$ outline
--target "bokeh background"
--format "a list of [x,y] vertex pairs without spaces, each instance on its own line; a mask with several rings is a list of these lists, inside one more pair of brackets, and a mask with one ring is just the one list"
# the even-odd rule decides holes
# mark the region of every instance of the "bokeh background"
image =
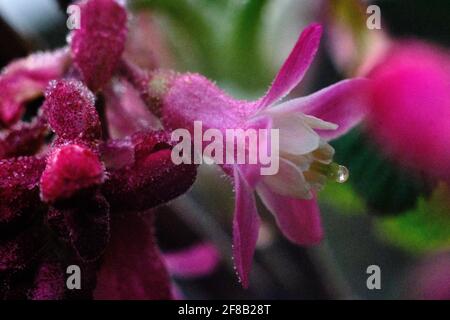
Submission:
[[[350,180],[345,184],[329,183],[319,196],[326,235],[322,245],[303,249],[290,243],[281,236],[270,214],[260,205],[263,221],[249,290],[242,290],[234,274],[231,258],[231,225],[233,206],[233,194],[231,184],[215,166],[202,166],[196,183],[189,193],[167,206],[159,208],[157,231],[161,249],[168,253],[201,242],[214,244],[221,256],[208,267],[205,275],[187,278],[175,275],[175,281],[183,297],[195,299],[351,299],[450,298],[450,192],[444,179],[407,165],[384,150],[364,124],[333,143],[336,150],[336,160],[350,168]],[[304,82],[291,96],[308,94],[347,77],[358,75],[357,66],[373,59],[372,55],[388,40],[392,42],[408,39],[426,41],[446,54],[449,62],[450,26],[450,2],[446,0],[387,0],[381,1],[319,0],[135,0],[127,2],[135,14],[130,19],[131,48],[127,53],[144,68],[160,67],[201,73],[216,81],[219,85],[238,98],[254,98],[262,95],[292,47],[301,29],[315,20],[324,24],[325,32],[320,51]],[[41,0],[0,0],[0,67],[33,51],[59,47],[65,45],[67,32],[65,8],[71,1]],[[365,23],[368,16],[365,11],[369,4],[377,4],[381,10],[381,30],[368,30]],[[371,290],[366,288],[367,268],[370,264],[381,267],[381,290]]]

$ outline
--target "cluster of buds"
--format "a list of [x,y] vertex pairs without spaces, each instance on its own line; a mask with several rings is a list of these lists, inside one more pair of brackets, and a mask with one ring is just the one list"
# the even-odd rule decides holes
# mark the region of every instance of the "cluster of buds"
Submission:
[[[0,122],[3,129],[0,139],[0,294],[2,298],[56,299],[69,298],[171,298],[172,292],[169,277],[153,237],[151,208],[168,201],[185,192],[195,180],[196,165],[174,165],[170,157],[172,145],[166,132],[143,121],[152,118],[150,112],[133,103],[133,110],[127,109],[128,104],[116,97],[117,87],[126,86],[126,81],[120,78],[116,72],[124,49],[127,31],[127,14],[124,8],[113,0],[91,0],[82,4],[83,21],[80,29],[73,32],[70,46],[50,53],[39,53],[12,63],[0,74]],[[82,273],[81,290],[69,290],[66,286],[66,268],[70,265],[80,266]],[[21,121],[28,102],[42,96],[44,101],[35,118],[30,122]],[[119,114],[125,112],[129,114],[117,128]],[[137,276],[143,277],[138,282],[131,279]]]

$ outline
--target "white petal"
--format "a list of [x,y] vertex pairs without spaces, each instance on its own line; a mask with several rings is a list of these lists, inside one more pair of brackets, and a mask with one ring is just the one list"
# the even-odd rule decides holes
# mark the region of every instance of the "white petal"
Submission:
[[278,173],[276,175],[272,175],[264,176],[263,181],[271,190],[271,191],[281,195],[293,198],[304,199],[309,199],[313,196],[309,190],[309,187],[301,171],[291,162],[282,158],[280,160],[280,165]]
[[331,130],[336,130],[338,127],[338,125],[330,122],[325,121],[316,117],[308,115],[303,115],[304,120],[310,127],[314,129]]
[[280,152],[290,153],[296,155],[305,154],[313,151],[318,148],[320,140],[319,136],[304,120],[301,115],[295,114],[278,114],[273,116],[273,128],[280,129]]
[[314,160],[314,156],[310,153],[305,155],[294,155],[287,153],[283,153],[282,152],[281,157],[291,162],[302,172],[309,170],[311,164]]

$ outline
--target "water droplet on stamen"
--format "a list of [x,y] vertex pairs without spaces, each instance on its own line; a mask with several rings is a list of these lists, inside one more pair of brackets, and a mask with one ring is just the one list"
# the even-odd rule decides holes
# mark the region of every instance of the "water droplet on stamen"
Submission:
[[336,175],[336,182],[341,183],[343,183],[347,181],[349,177],[349,171],[345,166],[339,165]]

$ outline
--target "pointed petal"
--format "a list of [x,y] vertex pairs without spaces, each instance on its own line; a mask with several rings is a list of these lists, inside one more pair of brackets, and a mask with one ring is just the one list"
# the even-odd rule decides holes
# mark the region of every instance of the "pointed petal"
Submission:
[[332,131],[326,130],[317,130],[322,137],[329,140],[334,139],[348,132],[351,128],[359,123],[365,115],[367,108],[366,92],[369,80],[357,78],[356,79],[344,80],[308,96],[288,101],[273,108],[273,111],[277,113],[289,113],[300,112],[320,119],[338,125],[338,129]]
[[127,166],[132,166],[135,162],[135,148],[133,143],[130,139],[124,138],[126,139],[115,139],[117,140],[110,139],[100,145],[99,148],[101,154],[101,158],[105,166],[109,170],[116,170],[124,168]]
[[264,176],[263,181],[271,190],[279,195],[284,196],[295,198],[309,199],[312,196],[309,189],[304,177],[301,171],[291,162],[280,157],[279,170],[277,174]]
[[[250,119],[247,123],[246,129],[254,129],[259,130],[258,133],[257,150],[264,150],[267,154],[271,154],[271,144],[272,134],[271,130],[273,126],[273,120],[271,116],[261,114],[256,117]],[[260,161],[256,164],[248,164],[250,163],[236,165],[241,175],[245,180],[248,184],[250,188],[254,188],[261,179],[262,177],[261,172],[262,168],[267,165],[262,165]],[[228,168],[224,164],[222,167],[227,174],[231,176],[235,173],[232,167]],[[265,130],[265,134],[263,134],[262,130]]]
[[220,260],[219,252],[213,244],[209,243],[201,243],[203,244],[198,244],[186,249],[176,252],[169,252],[164,254],[164,260],[169,271],[172,276],[184,278],[192,278],[204,276],[212,273],[217,266]]
[[301,34],[289,56],[283,65],[267,93],[259,103],[259,108],[264,108],[278,101],[288,94],[291,90],[299,84],[313,60],[318,49],[322,32],[322,27],[318,24],[312,24],[305,29]]
[[0,86],[1,90],[0,101],[0,125],[9,126],[19,120],[24,111],[24,103],[42,95],[49,82],[62,76],[69,58],[68,52],[65,48],[54,52],[36,53],[26,58],[15,61],[5,68],[0,75]]
[[122,82],[114,84],[113,88],[107,91],[106,97],[106,110],[109,129],[112,138],[122,138],[135,132],[145,130],[159,130],[163,128],[158,118],[152,114],[146,106],[139,93],[136,89],[131,86],[128,82],[122,81]]
[[316,199],[306,200],[291,198],[279,195],[273,192],[262,183],[257,189],[258,194],[265,205],[274,215],[279,226],[283,234],[289,239],[295,243],[301,245],[309,245],[319,243],[323,236],[323,231],[320,218],[320,211]]
[[249,284],[249,275],[251,268],[254,253],[258,236],[260,224],[260,219],[257,210],[253,190],[250,189],[247,183],[235,167],[234,175],[235,183],[235,208],[233,224],[233,254],[235,266],[240,280],[244,288],[247,288]]
[[173,199],[187,191],[191,186],[195,180],[197,169],[196,165],[191,165],[185,164],[175,165],[171,158],[171,147],[167,142],[167,136],[161,132],[137,132],[131,138],[132,146],[134,153],[134,157],[130,157],[129,152],[124,149],[123,162],[134,159],[134,163],[128,165],[124,167],[120,167],[121,163],[108,162],[117,168],[108,167],[109,178],[103,186],[104,193],[111,205],[116,210],[120,210],[143,211]]
[[16,188],[21,188],[30,190],[37,186],[39,182],[39,179],[45,166],[45,160],[37,157],[18,157],[20,158],[15,158],[0,160],[0,189],[7,188],[15,189]]
[[80,29],[74,31],[73,37],[71,43],[72,52],[75,64],[81,73],[84,81],[92,91],[96,91],[102,88],[110,79],[116,69],[121,56],[124,50],[127,32],[127,15],[124,7],[120,5],[114,0],[97,0],[84,2],[81,9],[81,25]]
[[103,262],[98,273],[97,280],[97,286],[94,292],[94,298],[102,300],[107,299],[117,300],[128,299],[172,299],[171,287],[171,283],[155,241],[153,231],[153,225],[146,219],[136,214],[128,214],[121,217],[115,217],[112,222],[111,229],[111,239],[105,253]]
[[[243,123],[246,121],[249,115],[255,112],[255,103],[236,100],[227,94],[213,83],[202,75],[189,73],[178,75],[171,73],[158,71],[153,73],[151,82],[147,87],[147,92],[149,87],[153,92],[166,90],[162,98],[158,98],[162,104],[159,110],[154,111],[155,115],[160,112],[164,127],[173,129],[182,128],[188,129],[192,133],[194,129],[194,121],[202,121],[202,125],[204,129],[212,128],[222,130],[229,128],[241,128]],[[155,86],[159,82],[158,87]]]
[[306,124],[313,129],[328,130],[336,130],[338,127],[338,125],[330,122],[325,121],[316,117],[309,115],[303,115],[302,117]]
[[301,115],[300,115],[286,113],[282,115],[273,115],[273,128],[279,129],[279,151],[295,155],[302,155],[313,151],[318,148],[320,140],[319,135],[309,127]]
[[22,156],[30,156],[36,153],[44,143],[46,134],[48,130],[48,126],[42,118],[37,118],[32,123],[20,122],[4,132],[0,132],[0,159]]

